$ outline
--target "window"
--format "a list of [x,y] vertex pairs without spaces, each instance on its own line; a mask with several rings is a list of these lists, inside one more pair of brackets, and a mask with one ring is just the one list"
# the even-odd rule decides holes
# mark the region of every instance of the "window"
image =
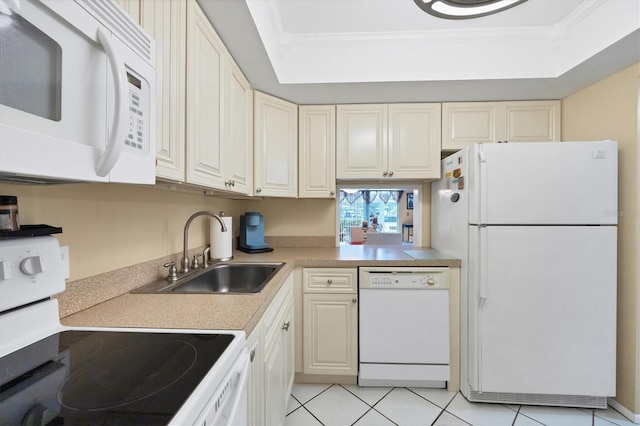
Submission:
[[373,232],[386,233],[399,233],[401,228],[399,203],[405,199],[405,190],[383,189],[341,189],[339,196],[339,240],[341,244],[348,244],[352,242],[351,234],[353,228],[363,228]]

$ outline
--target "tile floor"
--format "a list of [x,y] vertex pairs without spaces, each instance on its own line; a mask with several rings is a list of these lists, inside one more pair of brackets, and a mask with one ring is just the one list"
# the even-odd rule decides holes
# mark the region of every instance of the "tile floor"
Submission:
[[438,389],[367,387],[359,387],[355,385],[338,385],[294,384],[292,394],[287,409],[286,425],[292,426],[333,425],[387,425],[484,426],[538,426],[542,425],[553,426],[610,426],[614,425],[629,426],[635,425],[613,409],[602,410],[533,406],[507,405],[468,402],[461,394]]

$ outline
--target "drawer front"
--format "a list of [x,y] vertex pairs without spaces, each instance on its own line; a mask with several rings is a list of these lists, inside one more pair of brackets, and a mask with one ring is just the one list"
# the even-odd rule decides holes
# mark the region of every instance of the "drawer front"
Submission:
[[356,293],[357,289],[357,268],[303,268],[303,291],[306,293]]

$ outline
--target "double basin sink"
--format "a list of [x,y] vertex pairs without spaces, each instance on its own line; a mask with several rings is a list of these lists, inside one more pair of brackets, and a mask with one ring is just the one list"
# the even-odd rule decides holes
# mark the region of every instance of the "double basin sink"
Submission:
[[276,273],[283,267],[284,263],[232,263],[215,264],[204,269],[191,272],[175,281],[160,280],[132,291],[132,293],[159,294],[223,294],[228,293],[235,294],[259,293]]

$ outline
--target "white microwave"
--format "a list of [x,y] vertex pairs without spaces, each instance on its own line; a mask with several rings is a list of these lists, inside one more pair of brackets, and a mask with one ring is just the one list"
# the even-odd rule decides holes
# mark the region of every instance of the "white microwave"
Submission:
[[155,43],[114,0],[0,0],[0,182],[51,183],[73,181],[153,184],[155,180]]

